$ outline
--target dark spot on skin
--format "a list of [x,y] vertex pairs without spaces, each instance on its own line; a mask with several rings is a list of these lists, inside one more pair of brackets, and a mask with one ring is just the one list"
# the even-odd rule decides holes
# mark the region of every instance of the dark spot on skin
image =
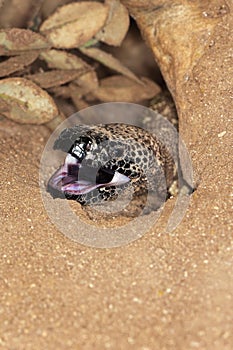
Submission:
[[124,173],[126,176],[130,176],[132,172],[130,171],[132,170],[125,170]]
[[109,146],[114,148],[116,146],[116,142],[114,141],[110,141],[109,144]]
[[121,157],[122,156],[124,152],[123,148],[119,148],[114,151],[116,152],[114,152],[116,157]]
[[119,167],[123,167],[125,163],[122,159],[121,161],[118,162]]
[[104,162],[105,160],[105,163],[108,159],[107,155],[103,154],[105,155],[102,156]]
[[131,178],[135,178],[139,175],[135,172],[131,172],[130,178],[131,176]]

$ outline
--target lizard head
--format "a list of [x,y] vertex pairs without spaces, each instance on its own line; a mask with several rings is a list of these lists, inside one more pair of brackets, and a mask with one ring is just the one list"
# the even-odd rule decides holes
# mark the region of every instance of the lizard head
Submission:
[[103,203],[101,202],[114,199],[131,184],[137,193],[145,193],[148,188],[148,176],[145,174],[150,170],[151,178],[156,179],[155,172],[159,173],[157,169],[163,167],[161,157],[156,157],[156,164],[153,162],[156,149],[159,156],[159,149],[157,144],[151,134],[138,127],[125,124],[100,124],[95,126],[81,125],[63,130],[54,144],[54,150],[58,149],[64,151],[66,155],[64,162],[48,181],[47,190],[54,198],[60,197],[75,200],[83,205]]

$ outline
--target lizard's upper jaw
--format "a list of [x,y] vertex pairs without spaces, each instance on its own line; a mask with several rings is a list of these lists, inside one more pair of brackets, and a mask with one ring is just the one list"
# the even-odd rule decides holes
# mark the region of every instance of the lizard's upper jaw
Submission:
[[116,186],[124,184],[130,181],[130,178],[116,171],[106,168],[102,167],[96,168],[85,165],[79,162],[79,160],[68,153],[65,159],[64,163],[51,177],[48,183],[47,190],[54,198],[64,198],[65,194],[76,196],[88,193],[99,187]]

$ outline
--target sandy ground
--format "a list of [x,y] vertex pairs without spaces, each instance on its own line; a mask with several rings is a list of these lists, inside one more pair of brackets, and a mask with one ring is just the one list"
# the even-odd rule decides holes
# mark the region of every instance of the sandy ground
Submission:
[[197,189],[192,196],[190,205],[182,222],[174,232],[164,235],[162,229],[167,221],[170,209],[174,204],[174,200],[169,201],[158,225],[140,239],[126,246],[112,249],[97,249],[83,246],[70,240],[60,233],[50,220],[43,206],[38,183],[38,170],[41,154],[50,133],[44,126],[22,126],[2,120],[0,129],[1,137],[1,170],[0,301],[0,349],[18,350],[39,349],[134,349],[141,350],[208,349],[229,350],[233,348],[233,271],[232,158],[232,97],[229,92],[232,87],[232,50],[230,40],[223,39],[230,26],[225,23],[218,28],[215,46],[207,52],[193,72],[193,76],[186,85],[187,106],[181,123],[181,133],[192,158]]

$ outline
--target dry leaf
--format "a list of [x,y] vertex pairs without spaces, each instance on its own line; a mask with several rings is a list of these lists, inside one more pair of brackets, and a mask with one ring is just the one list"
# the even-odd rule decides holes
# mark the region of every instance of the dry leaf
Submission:
[[24,53],[24,54],[13,57],[12,57],[1,63],[0,64],[0,77],[4,77],[13,73],[21,70],[25,67],[29,65],[36,60],[39,54],[39,52],[35,51],[30,51],[32,52]]
[[13,29],[8,29],[0,30],[0,55],[14,55],[21,54],[25,51],[38,50],[49,48],[51,46],[43,36],[30,30],[15,28],[11,28]]
[[61,7],[41,24],[40,30],[56,48],[75,48],[85,43],[93,37],[104,25],[108,14],[108,7],[103,4],[96,2],[80,2],[76,3],[72,3]]
[[73,82],[76,84],[81,88],[80,91],[81,92],[82,90],[82,95],[83,95],[89,92],[98,88],[99,84],[98,78],[96,73],[93,69],[92,71],[87,72],[82,75],[77,79]]
[[48,92],[56,96],[57,97],[61,97],[65,99],[71,98],[70,97],[70,91],[69,86],[65,85],[61,86],[57,86],[49,89]]
[[79,48],[82,53],[98,61],[109,68],[118,72],[135,81],[140,84],[141,83],[140,79],[117,59],[110,54],[97,48],[86,48],[82,47],[84,48]]
[[153,97],[160,92],[160,88],[154,82],[147,78],[142,78],[143,85],[137,83],[131,80],[126,77],[117,75],[119,76],[113,76],[103,79],[100,83],[100,87],[91,93],[100,100],[106,102],[140,102],[149,99]]
[[65,69],[69,70],[74,69],[81,69],[83,68],[88,69],[86,68],[92,69],[92,67],[90,66],[84,61],[80,58],[75,55],[69,53],[65,51],[60,50],[50,49],[52,50],[44,51],[40,54],[40,58],[46,62],[50,68],[61,69]]
[[90,103],[89,105],[85,100],[81,99],[75,99],[75,101],[72,97],[72,100],[74,104],[78,111],[79,111],[86,108],[90,107]]
[[55,117],[58,113],[57,108],[52,98],[48,95],[46,91],[42,90],[39,86],[28,80],[23,78],[9,78],[7,79],[0,80],[0,113],[9,118],[15,121],[23,124],[27,123],[36,124],[40,124],[45,123],[49,121]]
[[82,74],[83,74],[83,70],[77,71],[79,70],[51,70],[53,71],[49,71],[38,73],[31,75],[27,75],[26,77],[31,80],[37,84],[41,87],[46,89],[49,88],[62,85],[63,84],[67,83],[77,78]]
[[79,110],[89,107],[89,104],[85,101],[82,98],[82,94],[80,94],[80,88],[76,85],[72,83],[69,86],[70,90],[70,94],[73,102],[76,108]]
[[109,13],[107,21],[104,27],[97,33],[95,37],[99,40],[109,45],[120,46],[128,30],[130,21],[129,20],[129,15],[127,10],[125,6],[121,4],[119,0],[106,0],[105,4],[109,5]]
[[60,113],[54,118],[48,122],[44,124],[52,131],[54,131],[66,118],[67,117],[63,114],[64,113],[60,111]]

